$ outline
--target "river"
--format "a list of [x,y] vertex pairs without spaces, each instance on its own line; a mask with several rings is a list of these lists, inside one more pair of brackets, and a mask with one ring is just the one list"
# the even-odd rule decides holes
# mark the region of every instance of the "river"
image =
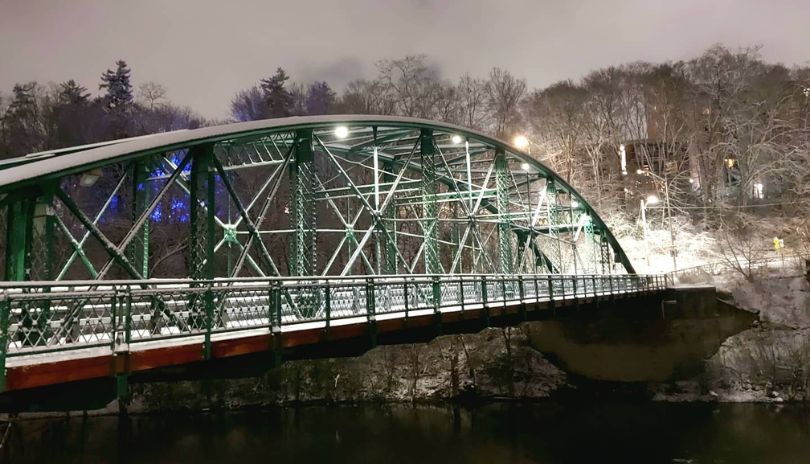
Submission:
[[316,406],[209,413],[135,415],[125,419],[109,416],[21,420],[8,436],[1,456],[5,462],[120,463],[223,463],[227,462],[350,463],[556,463],[560,462],[739,463],[810,463],[810,408],[804,405],[659,403],[609,399],[597,401],[552,401],[533,403],[498,403],[470,408],[395,405],[373,406]]

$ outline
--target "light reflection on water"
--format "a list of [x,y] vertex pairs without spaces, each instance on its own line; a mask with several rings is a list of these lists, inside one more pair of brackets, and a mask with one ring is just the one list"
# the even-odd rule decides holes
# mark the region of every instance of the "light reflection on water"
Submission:
[[404,405],[311,407],[197,414],[138,415],[121,421],[116,417],[98,417],[23,421],[11,434],[0,458],[6,462],[45,462],[78,463],[123,462],[132,463],[183,462],[193,463],[216,462],[360,463],[364,462],[399,463],[517,463],[598,462],[787,463],[810,462],[810,407],[799,405],[730,404],[726,405],[653,403],[625,400],[491,404],[471,409]]

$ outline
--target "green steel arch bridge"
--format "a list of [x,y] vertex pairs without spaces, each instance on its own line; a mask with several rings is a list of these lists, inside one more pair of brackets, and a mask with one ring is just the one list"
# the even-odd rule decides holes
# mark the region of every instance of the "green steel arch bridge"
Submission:
[[666,284],[662,276],[638,275],[605,223],[581,195],[549,168],[506,143],[473,130],[439,122],[401,117],[345,115],[275,119],[172,132],[27,155],[0,163],[1,259],[5,276],[0,289],[0,395],[101,378],[114,382],[121,398],[126,396],[129,377],[156,369],[266,352],[277,362],[284,353],[360,338],[372,344],[423,327],[436,334],[462,323],[485,326],[494,318],[524,318],[570,306],[660,292]]

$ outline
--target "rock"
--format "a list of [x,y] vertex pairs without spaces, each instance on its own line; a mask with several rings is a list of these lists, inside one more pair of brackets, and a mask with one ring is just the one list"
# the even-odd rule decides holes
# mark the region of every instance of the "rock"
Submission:
[[377,347],[356,358],[340,358],[289,362],[256,378],[144,384],[133,386],[133,400],[130,411],[137,412],[177,409],[236,408],[254,405],[270,405],[327,402],[427,402],[460,399],[468,400],[492,398],[529,399],[547,398],[561,388],[568,386],[566,374],[529,345],[525,326],[509,328],[489,328],[475,334],[441,336],[428,343]]

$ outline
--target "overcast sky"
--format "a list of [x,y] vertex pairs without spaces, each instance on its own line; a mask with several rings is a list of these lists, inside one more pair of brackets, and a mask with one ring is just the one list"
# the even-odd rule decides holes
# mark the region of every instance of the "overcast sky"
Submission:
[[503,67],[526,79],[531,87],[541,87],[565,78],[578,78],[594,68],[638,60],[658,61],[688,59],[718,41],[733,47],[760,44],[765,59],[788,64],[810,64],[810,0],[286,0],[0,0],[0,92],[8,93],[15,82],[36,80],[42,83],[75,79],[96,93],[100,74],[121,57],[132,66],[134,85],[153,80],[167,86],[171,101],[192,107],[207,117],[227,117],[229,100],[236,90],[249,86],[282,65],[296,81],[326,80],[338,90],[351,78],[373,75],[376,60],[420,53],[428,54],[440,67],[445,77],[455,79],[464,72],[484,76],[492,66]]

